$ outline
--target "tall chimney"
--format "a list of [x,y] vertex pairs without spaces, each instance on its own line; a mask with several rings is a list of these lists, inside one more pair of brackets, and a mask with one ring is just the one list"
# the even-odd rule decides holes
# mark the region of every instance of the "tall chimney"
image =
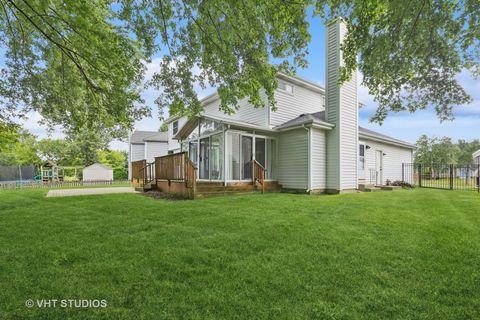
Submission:
[[347,27],[342,19],[338,18],[331,21],[327,24],[326,49],[326,120],[331,123],[335,124],[335,128],[327,133],[327,173],[326,180],[327,192],[332,193],[338,193],[352,191],[357,189],[358,183],[357,173],[358,157],[358,112],[357,89],[357,76],[356,72],[353,73],[350,80],[340,85],[338,83],[340,73],[338,68],[344,64],[343,60],[342,53],[340,48],[347,32]]

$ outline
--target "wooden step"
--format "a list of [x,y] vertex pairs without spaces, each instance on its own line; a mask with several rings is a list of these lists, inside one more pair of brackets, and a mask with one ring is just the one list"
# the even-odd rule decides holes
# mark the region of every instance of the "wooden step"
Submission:
[[370,189],[376,187],[372,184],[360,183],[362,184],[358,184],[358,188],[360,191],[364,191],[366,189]]
[[390,191],[397,190],[403,188],[400,186],[378,186],[383,190]]
[[385,191],[380,188],[376,187],[371,187],[373,188],[365,188],[361,191],[368,192],[374,192]]

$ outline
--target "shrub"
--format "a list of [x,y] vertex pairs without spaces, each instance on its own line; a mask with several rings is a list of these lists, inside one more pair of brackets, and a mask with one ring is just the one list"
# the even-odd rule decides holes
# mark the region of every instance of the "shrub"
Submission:
[[404,181],[398,180],[392,182],[389,180],[387,180],[387,185],[390,186],[399,186],[403,188],[415,188],[415,186],[409,183]]
[[128,179],[128,172],[127,168],[117,167],[118,168],[113,168],[113,179],[116,180],[123,180]]

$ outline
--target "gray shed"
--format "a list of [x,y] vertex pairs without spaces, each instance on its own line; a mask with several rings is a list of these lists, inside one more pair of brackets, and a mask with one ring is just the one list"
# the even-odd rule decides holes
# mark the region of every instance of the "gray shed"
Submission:
[[113,169],[109,167],[99,163],[95,163],[83,169],[83,181],[93,181],[95,180],[100,181],[113,180]]

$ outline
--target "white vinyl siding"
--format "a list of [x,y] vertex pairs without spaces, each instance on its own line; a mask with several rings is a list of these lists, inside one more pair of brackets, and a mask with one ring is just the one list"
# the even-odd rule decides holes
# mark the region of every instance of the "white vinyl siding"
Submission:
[[[219,110],[220,103],[220,99],[216,99],[216,100],[212,102],[205,106],[203,114],[209,116],[216,117],[238,121],[244,122],[248,124],[263,126],[268,126],[268,112],[267,108],[256,108],[248,102],[248,99],[243,99],[239,101],[238,106],[239,109],[234,113],[230,115],[224,113],[223,111]],[[261,97],[266,101],[265,94],[261,93]]]
[[[270,112],[270,125],[274,127],[280,125],[301,115],[307,113],[316,113],[324,110],[324,97],[321,93],[313,91],[292,83],[288,83],[293,86],[293,94],[280,89],[275,90],[276,110]],[[288,82],[283,79],[279,81]]]
[[131,144],[131,159],[129,160],[133,161],[131,162],[145,159],[145,145],[143,144]]
[[311,131],[311,189],[314,190],[325,189],[326,185],[326,131],[312,128]]
[[153,162],[155,157],[163,156],[168,154],[168,143],[166,142],[146,141],[147,158],[147,162]]
[[293,189],[308,190],[308,132],[304,129],[295,129],[280,134],[277,141],[278,145],[278,165],[277,178],[282,187],[288,189]]
[[365,174],[366,182],[370,183],[370,169],[375,170],[376,166],[375,162],[376,160],[375,154],[379,150],[383,151],[384,154],[383,159],[383,184],[387,179],[393,181],[402,179],[402,163],[413,163],[413,154],[412,149],[404,148],[385,143],[365,139],[361,139],[365,144],[371,148],[365,149]]
[[178,129],[179,131],[182,127],[187,121],[187,117],[182,117],[177,120],[173,121],[168,124],[168,151],[172,151],[179,150],[180,148],[180,142],[172,138],[174,137],[173,130],[173,125],[175,121],[178,121]]
[[347,31],[345,24],[339,21],[335,21],[327,26],[327,74],[326,81],[327,85],[326,110],[328,121],[336,125],[334,129],[327,134],[327,188],[333,191],[338,191],[357,188],[357,165],[358,143],[358,112],[357,95],[356,72],[353,73],[351,79],[338,87],[339,69],[342,63],[342,59],[340,47]]
[[104,167],[96,164],[94,164],[90,166],[83,169],[82,176],[84,181],[109,181],[113,180],[113,170]]

